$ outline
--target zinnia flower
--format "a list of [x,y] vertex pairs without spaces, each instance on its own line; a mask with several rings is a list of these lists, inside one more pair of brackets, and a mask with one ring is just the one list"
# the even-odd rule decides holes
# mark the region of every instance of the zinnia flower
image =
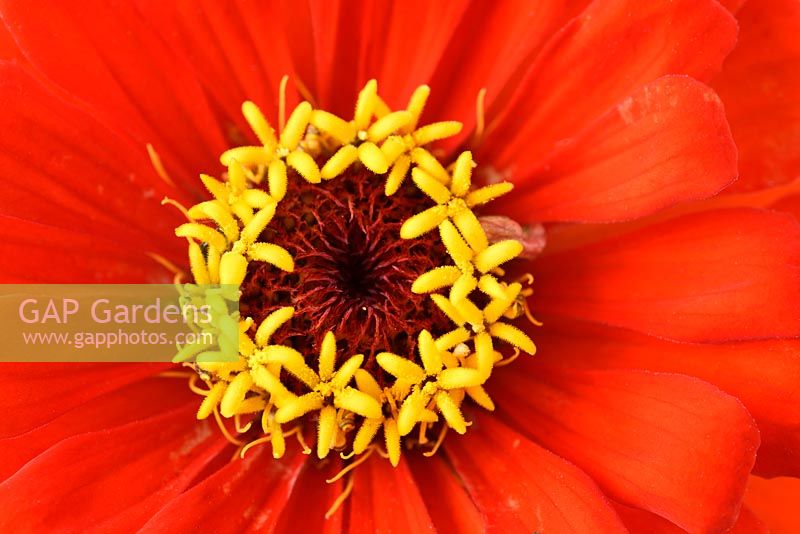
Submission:
[[734,14],[714,0],[472,3],[236,2],[37,3],[3,0],[0,11],[14,42],[0,66],[3,282],[170,283],[176,269],[195,281],[242,285],[241,361],[231,364],[4,364],[2,378],[0,526],[25,530],[178,530],[534,532],[760,531],[769,515],[767,478],[799,476],[800,225],[791,213],[798,161],[796,3],[780,0],[740,8],[741,43]]

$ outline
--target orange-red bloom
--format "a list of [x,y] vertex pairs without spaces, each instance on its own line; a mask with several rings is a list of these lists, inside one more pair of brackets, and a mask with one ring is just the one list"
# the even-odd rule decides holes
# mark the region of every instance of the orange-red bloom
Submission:
[[[239,112],[242,101],[253,100],[276,123],[279,80],[287,73],[318,106],[348,117],[363,82],[375,77],[388,104],[401,108],[416,85],[433,87],[425,118],[464,120],[464,131],[442,149],[471,148],[477,162],[476,180],[514,182],[515,194],[498,202],[497,212],[523,223],[546,223],[548,242],[542,256],[520,266],[537,278],[531,303],[545,326],[530,332],[539,354],[498,372],[487,388],[498,406],[493,414],[466,411],[473,424],[466,436],[451,436],[434,458],[408,453],[396,468],[374,456],[355,471],[352,495],[327,521],[324,515],[344,489],[344,481],[324,484],[343,465],[311,461],[292,442],[279,462],[259,448],[240,461],[212,423],[195,421],[198,399],[174,379],[156,376],[171,366],[135,364],[6,364],[0,371],[0,526],[30,531],[86,529],[162,531],[200,529],[211,531],[441,532],[759,532],[776,516],[764,477],[800,477],[800,223],[795,181],[800,173],[800,53],[797,46],[800,9],[794,0],[721,4],[714,0],[475,2],[154,2],[32,2],[1,0],[0,12],[15,45],[0,43],[7,59],[0,62],[0,245],[2,282],[168,282],[172,277],[152,255],[184,265],[185,246],[173,236],[180,217],[158,204],[165,195],[191,204],[205,197],[195,176],[218,167],[217,156],[227,148],[255,142]],[[484,126],[475,115],[475,96],[486,87]],[[167,171],[155,172],[147,145]]]

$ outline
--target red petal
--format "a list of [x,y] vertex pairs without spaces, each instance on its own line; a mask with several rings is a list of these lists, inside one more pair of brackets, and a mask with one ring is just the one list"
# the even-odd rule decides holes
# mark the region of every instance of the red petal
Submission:
[[13,59],[21,59],[21,54],[12,36],[1,20],[0,23],[0,60]]
[[543,314],[570,317],[634,329],[658,336],[685,341],[724,341],[800,335],[800,272],[796,267],[800,262],[800,225],[789,216],[772,212],[742,208],[693,214],[650,226],[623,236],[540,259],[533,265],[538,285],[531,304]]
[[[797,387],[800,382],[800,340],[775,340],[705,345],[674,343],[625,330],[587,323],[552,320],[545,319],[545,327],[536,331],[535,337],[541,360],[575,367],[601,369],[644,369],[656,371],[674,372],[695,376],[714,384],[741,400],[757,422],[761,435],[761,443],[754,472],[768,476],[788,475],[800,476],[800,393]],[[537,362],[531,360],[520,363],[531,372],[535,372]]]
[[501,410],[500,415],[533,439],[586,471],[612,499],[659,514],[689,531],[716,531],[728,528],[735,522],[749,472],[755,460],[760,438],[755,423],[739,401],[705,382],[686,376],[635,371],[584,371],[540,365],[534,373],[498,373],[491,382],[490,391]]
[[615,509],[629,531],[634,534],[685,534],[685,531],[663,518],[659,516],[641,509],[625,506],[618,503],[614,503]]
[[395,468],[386,460],[374,455],[354,472],[355,478],[353,492],[348,501],[349,511],[348,525],[350,534],[382,532],[434,532],[434,527],[416,483],[411,475],[407,463],[402,462]]
[[405,2],[383,3],[392,8],[370,18],[364,26],[371,37],[365,51],[365,64],[364,77],[377,76],[381,93],[385,93],[388,101],[397,106],[405,106],[413,90],[420,84],[431,83],[432,92],[428,107],[433,112],[438,109],[435,105],[437,93],[449,94],[453,84],[448,80],[447,85],[440,85],[435,81],[440,71],[448,66],[448,51],[453,42],[463,43],[463,34],[459,30],[476,7],[473,3],[461,1],[447,2],[426,2],[422,0]]
[[3,18],[29,61],[54,82],[86,102],[105,120],[131,135],[143,148],[145,143],[151,142],[170,167],[179,166],[187,178],[194,177],[199,169],[211,171],[218,168],[217,156],[226,146],[202,91],[187,65],[173,54],[150,28],[132,4],[89,1],[69,5],[56,1],[45,1],[34,4],[23,0],[3,0],[0,6]]
[[[340,113],[345,117],[350,118],[357,93],[366,81],[359,73],[360,62],[366,50],[366,33],[372,22],[382,21],[383,10],[390,5],[385,3],[373,10],[370,5],[364,4],[357,6],[338,0],[313,3],[289,3],[286,7],[294,13],[290,15],[278,15],[282,19],[290,51],[301,80],[309,84],[316,103],[321,108]],[[311,53],[306,52],[310,47]]]
[[797,512],[797,504],[800,500],[800,479],[794,478],[779,478],[768,480],[757,477],[750,477],[745,500],[748,506],[767,526],[773,534],[792,534],[800,532],[800,516]]
[[0,215],[0,256],[15,259],[0,264],[0,282],[9,283],[172,283],[173,275],[142,250],[132,249],[124,243],[96,236]]
[[244,100],[254,100],[277,128],[278,86],[283,74],[292,74],[293,69],[282,23],[283,10],[274,3],[267,5],[251,2],[240,2],[230,5],[215,1],[192,1],[164,2],[149,0],[140,0],[136,3],[143,15],[172,50],[179,52],[187,59],[197,78],[211,96],[217,111],[226,123],[239,127],[225,132],[232,142],[241,143],[253,136],[243,119],[240,109]]
[[180,2],[168,5],[150,0],[139,0],[139,8],[168,44],[188,59],[201,82],[212,96],[218,112],[228,124],[238,126],[227,135],[233,140],[242,135],[249,136],[238,110],[244,99],[254,99],[274,122],[276,118],[277,89],[280,78],[287,73],[299,84],[308,88],[317,106],[350,117],[355,96],[368,78],[378,78],[382,97],[396,106],[404,106],[415,87],[430,80],[467,6],[466,2],[427,3],[419,1],[395,3],[370,3],[357,6],[348,2],[334,1],[310,5],[302,2],[275,3],[241,2],[233,9],[218,2]]
[[89,524],[101,530],[132,531],[140,526],[167,501],[182,492],[227,442],[220,438],[212,423],[195,421],[193,416],[196,406],[192,405],[159,416],[113,429],[75,436],[59,443],[31,461],[13,476],[0,485],[0,527],[31,532],[60,530],[71,531],[86,529]]
[[771,531],[765,523],[745,504],[744,504],[741,509],[738,519],[734,527],[729,530],[727,534],[769,534]]
[[[488,116],[496,115],[517,88],[521,77],[555,32],[586,7],[588,0],[547,0],[537,2],[535,10],[530,8],[530,4],[523,1],[513,1],[489,3],[471,2],[460,22],[454,30],[430,83],[432,91],[428,106],[436,120],[451,120],[455,118],[465,124],[460,140],[470,134],[475,124],[475,110],[477,94],[482,88],[486,88],[485,107]],[[403,69],[393,68],[394,76],[403,75]],[[409,32],[404,40],[415,39],[415,32]],[[388,65],[402,64],[403,60],[396,62]],[[406,42],[401,45],[405,51]]]
[[183,196],[159,178],[153,170],[143,146],[137,146],[95,120],[86,112],[51,92],[14,64],[0,63],[0,101],[7,111],[0,115],[0,173],[4,178],[0,184],[0,214],[113,239],[128,247],[166,254],[177,249],[180,241],[174,238],[172,230],[180,221],[176,210],[159,205],[164,195]]
[[21,434],[55,419],[73,408],[102,395],[165,369],[169,364],[119,364],[97,363],[7,363],[0,365],[0,406],[6,415],[0,419],[0,437],[9,437]]
[[713,0],[658,0],[643,3],[635,0],[614,0],[606,2],[595,2],[558,34],[528,71],[517,92],[496,124],[477,160],[491,163],[496,169],[524,169],[542,161],[560,140],[567,139],[581,131],[603,113],[639,87],[667,74],[686,74],[704,81],[717,72],[722,61],[734,45],[736,37],[736,24],[729,12]]
[[140,420],[156,416],[175,407],[191,403],[198,405],[200,399],[191,392],[184,382],[173,379],[153,377],[120,387],[108,393],[89,400],[41,426],[15,437],[0,440],[0,481],[8,478],[27,462],[57,443],[72,436],[116,427]]
[[740,26],[740,34],[737,46],[725,62],[722,73],[714,79],[713,85],[723,100],[740,156],[739,164],[741,180],[732,187],[732,191],[754,190],[767,186],[789,182],[800,175],[800,102],[797,97],[800,92],[800,41],[796,35],[800,26],[800,4],[795,0],[766,0],[758,2],[748,2],[737,15]]
[[603,494],[589,477],[579,469],[521,436],[492,417],[480,414],[466,437],[452,436],[446,442],[446,449],[455,469],[463,479],[474,501],[486,518],[488,530],[499,532],[625,532],[623,525]]
[[796,215],[800,214],[800,206],[795,206],[794,210],[785,207],[795,194],[800,198],[800,180],[791,183],[758,190],[753,192],[727,195],[718,195],[703,201],[686,203],[674,206],[652,215],[617,224],[598,223],[578,224],[559,224],[549,225],[547,229],[547,247],[542,254],[553,254],[579,246],[607,239],[678,217],[694,213],[733,208],[766,208],[793,211]]
[[[616,504],[615,508],[631,533],[654,534],[685,534],[684,530],[657,515],[638,509]],[[736,523],[731,529],[726,531],[727,534],[766,534],[770,532],[748,507],[743,505]]]
[[343,467],[341,461],[333,461],[323,465],[312,458],[303,463],[303,468],[292,491],[291,495],[275,527],[275,532],[290,534],[302,532],[325,534],[341,534],[345,517],[347,513],[347,500],[326,520],[325,515],[343,491],[346,478],[330,483],[325,482],[336,474]]
[[338,0],[312,5],[311,14],[316,60],[316,75],[321,103],[334,110],[341,110],[346,117],[350,116],[357,92],[369,78],[376,77],[381,94],[396,107],[404,107],[415,86],[428,82],[468,3],[462,0],[450,2],[428,3],[422,1],[362,3],[356,5],[345,1]]
[[800,220],[800,194],[796,194],[785,198],[781,200],[773,205],[773,209],[781,211],[785,211],[792,214],[796,219]]
[[585,222],[618,221],[640,217],[682,201],[702,199],[714,195],[736,178],[736,148],[731,138],[722,104],[712,90],[688,77],[667,76],[647,85],[617,105],[580,134],[562,144],[551,158],[533,171],[517,173],[515,179],[520,185],[513,194],[501,199],[497,209],[521,221],[581,221]]
[[218,533],[261,532],[274,532],[277,518],[286,504],[306,457],[296,451],[280,461],[273,459],[266,446],[250,452],[243,460],[234,460],[205,480],[171,501],[148,521],[140,532],[187,532],[199,530]]
[[[421,84],[427,83],[442,60],[442,54],[464,14],[468,4],[463,0],[435,3],[418,0],[353,4],[342,0],[299,6],[283,24],[294,29],[287,33],[296,68],[304,81],[310,79],[309,87],[321,106],[345,117],[350,117],[357,93],[369,78],[377,79],[381,96],[395,108],[401,108],[405,106],[412,91]],[[313,40],[303,36],[304,31],[313,36]]]
[[417,0],[402,2],[383,2],[354,4],[343,1],[327,2],[313,5],[308,16],[314,41],[313,48],[316,83],[321,104],[347,117],[351,115],[356,94],[367,80],[374,77],[378,81],[380,93],[394,107],[404,107],[415,87],[429,81],[441,60],[443,52],[463,16],[468,3],[463,0],[431,3]]
[[464,534],[478,534],[486,531],[486,526],[484,518],[478,510],[463,485],[459,477],[439,455],[428,459],[415,451],[405,456],[408,462],[433,523],[438,532],[456,532]]
[[720,4],[726,7],[730,11],[735,14],[747,0],[720,0]]

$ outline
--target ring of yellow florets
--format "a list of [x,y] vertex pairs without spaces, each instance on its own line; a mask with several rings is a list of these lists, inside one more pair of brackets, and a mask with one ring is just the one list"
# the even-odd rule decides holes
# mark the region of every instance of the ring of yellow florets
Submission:
[[[471,176],[474,163],[470,152],[464,152],[447,168],[425,147],[431,143],[460,133],[461,123],[441,122],[417,127],[430,88],[421,85],[413,94],[406,110],[391,111],[378,95],[374,79],[359,93],[353,120],[348,121],[303,102],[294,109],[278,137],[255,104],[245,101],[241,110],[262,145],[232,148],[220,156],[228,171],[224,182],[203,174],[201,180],[215,199],[197,204],[186,212],[191,221],[176,228],[176,235],[189,239],[189,260],[195,284],[242,284],[249,262],[265,262],[290,273],[294,268],[293,256],[282,247],[257,240],[270,223],[287,191],[287,168],[291,168],[311,184],[334,179],[351,166],[360,164],[376,175],[386,175],[385,195],[397,193],[409,173],[416,187],[435,204],[406,220],[400,230],[401,239],[414,239],[436,229],[453,264],[441,265],[419,276],[410,289],[417,294],[427,294],[451,321],[454,329],[435,339],[427,330],[418,331],[418,357],[381,352],[376,358],[379,366],[395,380],[391,387],[384,387],[364,368],[361,354],[338,360],[334,332],[326,333],[314,369],[306,363],[313,360],[289,346],[272,344],[269,338],[295,314],[293,307],[283,307],[267,316],[251,336],[252,319],[240,321],[239,362],[194,364],[209,388],[196,416],[201,419],[214,416],[233,417],[260,413],[264,436],[255,442],[271,442],[274,457],[282,457],[287,433],[301,434],[296,426],[288,432],[285,427],[312,413],[318,421],[316,451],[319,459],[348,441],[345,434],[356,428],[350,456],[364,453],[382,428],[387,456],[395,466],[400,459],[402,439],[419,425],[422,437],[428,427],[443,418],[443,429],[451,428],[462,435],[468,428],[460,406],[467,395],[487,410],[495,409],[483,386],[502,357],[493,347],[496,339],[532,355],[536,347],[525,333],[501,319],[516,319],[526,292],[519,282],[507,283],[501,266],[521,254],[524,246],[514,239],[491,243],[473,210],[512,190],[510,182],[473,189]],[[287,389],[284,379],[289,375],[300,381],[306,392],[299,395]],[[267,177],[266,191],[257,186]]]

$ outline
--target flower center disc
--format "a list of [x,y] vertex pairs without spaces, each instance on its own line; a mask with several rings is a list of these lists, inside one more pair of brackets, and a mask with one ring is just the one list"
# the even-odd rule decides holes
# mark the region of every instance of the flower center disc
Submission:
[[[240,287],[238,361],[213,361],[215,353],[198,344],[180,347],[175,362],[198,356],[192,366],[207,386],[197,417],[204,420],[213,414],[225,433],[221,418],[233,418],[238,433],[245,434],[259,421],[262,435],[243,446],[240,454],[269,441],[275,459],[285,455],[285,436],[295,435],[302,445],[310,426],[316,428],[316,456],[321,459],[338,450],[346,458],[358,457],[339,476],[363,462],[371,452],[383,449],[392,465],[399,465],[402,444],[438,448],[449,428],[463,435],[469,426],[461,407],[467,399],[490,411],[495,407],[484,387],[495,367],[510,363],[521,352],[535,354],[535,343],[510,321],[529,314],[525,298],[531,294],[530,279],[508,280],[503,265],[522,254],[522,242],[487,232],[475,211],[514,188],[509,182],[473,186],[473,153],[464,150],[452,161],[440,161],[432,143],[457,135],[463,126],[454,120],[418,125],[430,90],[424,85],[413,92],[406,110],[392,111],[378,95],[376,80],[370,80],[358,95],[353,119],[349,121],[301,101],[276,133],[254,102],[244,102],[242,112],[262,145],[233,147],[219,157],[228,170],[224,181],[200,175],[213,199],[182,210],[189,220],[174,232],[188,240],[190,266],[195,283]],[[283,95],[278,109],[286,108]]]
[[295,269],[290,274],[264,262],[250,262],[242,288],[240,307],[243,316],[252,317],[256,326],[279,307],[292,306],[295,310],[294,317],[272,336],[272,343],[290,346],[305,355],[317,354],[326,332],[335,331],[338,349],[347,354],[364,354],[364,367],[383,384],[386,379],[374,356],[383,351],[406,355],[415,355],[416,341],[415,332],[426,329],[437,336],[453,328],[448,319],[426,295],[414,294],[411,290],[412,283],[423,273],[447,262],[447,252],[434,232],[413,240],[399,239],[401,224],[417,212],[425,197],[409,183],[389,198],[384,193],[383,180],[364,168],[356,167],[323,184],[310,184],[290,170],[286,197],[280,202],[272,223],[265,229],[261,239],[285,248],[295,259]]

